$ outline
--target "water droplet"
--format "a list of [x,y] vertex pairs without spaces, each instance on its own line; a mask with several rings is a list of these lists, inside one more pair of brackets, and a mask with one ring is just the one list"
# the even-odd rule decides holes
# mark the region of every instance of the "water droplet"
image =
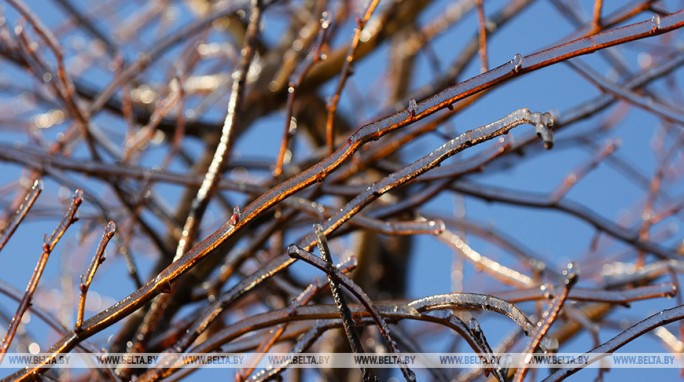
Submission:
[[84,193],[83,190],[79,188],[75,190],[73,198],[74,202],[80,204],[84,197]]
[[230,224],[234,226],[237,225],[240,219],[241,212],[239,207],[237,206],[236,205],[233,209],[233,214],[230,219]]
[[331,22],[330,18],[330,14],[327,12],[323,12],[321,15],[320,24],[321,22],[321,27],[322,29],[326,29],[329,28]]
[[441,234],[445,231],[446,227],[445,223],[441,220],[437,220],[435,221],[430,221],[429,225],[432,229],[432,230],[433,235],[437,235],[436,236]]
[[468,323],[468,326],[470,330],[474,332],[478,332],[482,330],[481,329],[479,323],[475,318],[471,318]]
[[516,53],[512,61],[513,65],[513,72],[517,73],[519,71],[522,69],[523,62],[523,58],[521,54],[517,53]]
[[408,107],[408,111],[410,115],[412,117],[416,115],[418,106],[416,101],[415,99],[411,99],[409,102]]
[[542,123],[538,123],[536,126],[536,134],[543,140],[544,144],[544,148],[548,150],[552,148],[554,143],[553,131],[550,128],[550,127]]
[[579,275],[579,270],[577,266],[574,262],[570,262],[565,269],[561,272],[563,277],[564,277],[563,282],[566,286],[571,287],[577,282]]
[[453,112],[454,108],[453,104],[448,104],[447,107],[451,112],[452,110]]
[[659,15],[657,14],[655,14],[651,19],[652,28],[651,29],[652,32],[655,32],[659,30],[661,26],[661,19]]
[[541,345],[547,350],[554,351],[552,350],[557,350],[559,346],[559,342],[557,338],[553,337],[544,337],[542,340]]
[[114,221],[109,221],[105,227],[104,232],[105,230],[105,234],[109,236],[113,235],[116,231],[116,225]]

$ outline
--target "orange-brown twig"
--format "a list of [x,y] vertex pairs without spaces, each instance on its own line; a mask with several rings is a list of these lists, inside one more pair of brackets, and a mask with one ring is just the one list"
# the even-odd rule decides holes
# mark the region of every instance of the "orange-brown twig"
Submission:
[[110,220],[105,227],[104,231],[90,265],[86,273],[82,278],[80,286],[80,295],[77,313],[77,318],[74,327],[75,332],[80,331],[83,321],[86,302],[86,297],[91,283],[98,268],[105,261],[105,249],[109,241],[114,235],[116,231],[116,226],[114,222]]
[[65,232],[73,223],[77,221],[76,213],[83,200],[83,193],[80,189],[75,191],[70,206],[62,220],[50,236],[46,236],[43,245],[43,250],[28,284],[23,298],[12,319],[0,347],[0,363],[9,348],[13,338],[21,322],[23,316],[31,303],[32,298],[36,288],[37,287],[50,254]]

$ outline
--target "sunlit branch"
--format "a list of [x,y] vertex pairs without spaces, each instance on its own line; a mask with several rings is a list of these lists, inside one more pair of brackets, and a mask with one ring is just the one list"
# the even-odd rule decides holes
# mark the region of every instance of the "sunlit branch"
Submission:
[[115,222],[111,221],[105,226],[103,235],[99,243],[89,267],[82,279],[79,289],[80,289],[80,295],[76,322],[74,328],[75,331],[80,331],[83,320],[88,290],[98,268],[105,260],[105,249],[109,241],[114,235],[116,231],[116,227]]

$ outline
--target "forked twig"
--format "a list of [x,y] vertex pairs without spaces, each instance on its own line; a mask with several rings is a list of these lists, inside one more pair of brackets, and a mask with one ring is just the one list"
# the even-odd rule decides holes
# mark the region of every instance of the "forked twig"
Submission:
[[31,25],[55,56],[57,63],[57,77],[61,83],[62,87],[57,87],[58,95],[62,98],[73,117],[77,120],[78,127],[85,141],[93,160],[99,161],[100,157],[96,149],[95,140],[89,126],[89,116],[87,111],[83,109],[77,100],[74,84],[64,64],[63,50],[54,34],[46,27],[43,24],[39,18],[35,16],[21,0],[8,0],[19,13],[28,20]]
[[2,341],[0,348],[0,363],[2,361],[11,344],[13,338],[21,322],[23,316],[30,305],[34,292],[37,287],[50,254],[63,235],[70,226],[78,220],[76,213],[83,200],[83,190],[77,189],[74,193],[70,206],[64,217],[50,236],[46,236],[43,245],[43,250],[34,270],[26,289],[25,293]]
[[[336,278],[331,273],[325,272],[329,281],[332,296],[340,312],[345,332],[352,352],[356,354],[363,354],[364,350],[354,324],[351,312],[342,293],[342,291]],[[313,229],[316,236],[318,248],[322,258],[328,265],[331,270],[334,266],[327,240],[324,234],[323,227],[319,224],[314,224]],[[364,381],[378,380],[371,369],[362,366],[361,370]]]
[[[298,307],[302,306],[309,302],[315,295],[319,291],[325,286],[325,281],[318,279],[306,287],[290,304],[291,316],[295,315]],[[264,339],[261,344],[269,344],[268,348],[277,341],[284,332],[288,325],[285,323],[280,325],[272,331],[273,335]],[[337,266],[340,271],[346,273],[356,268],[357,264],[356,258],[352,257],[347,259],[348,260]],[[248,376],[253,370],[255,366],[260,360],[262,356],[255,356],[250,366],[245,368],[238,373],[242,376]],[[263,372],[259,372],[250,379],[255,379],[256,376],[263,376]],[[268,350],[265,346],[262,350],[256,353],[264,353]],[[299,352],[304,350],[297,351],[298,347],[296,344],[292,352]],[[315,336],[314,340],[319,338]],[[274,374],[278,371],[272,373]]]
[[[300,259],[308,263],[325,272],[328,276],[333,278],[342,285],[359,300],[360,303],[368,310],[376,324],[391,353],[399,354],[400,352],[390,334],[389,326],[381,315],[368,295],[350,278],[342,273],[331,263],[323,261],[312,254],[292,244],[288,249],[289,255]],[[400,365],[402,373],[407,381],[415,381],[415,374],[405,365]],[[318,230],[319,234],[322,234],[322,230]]]
[[74,328],[76,332],[80,331],[82,326],[88,290],[98,268],[105,260],[105,249],[110,240],[114,235],[116,231],[116,226],[113,221],[109,221],[105,227],[104,232],[101,238],[90,265],[80,284],[80,295],[76,321]]

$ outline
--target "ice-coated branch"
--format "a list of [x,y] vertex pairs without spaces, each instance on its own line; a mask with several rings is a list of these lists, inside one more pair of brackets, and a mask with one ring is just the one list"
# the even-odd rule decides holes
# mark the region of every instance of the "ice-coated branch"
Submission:
[[74,328],[76,332],[80,331],[83,320],[88,290],[98,268],[105,260],[105,249],[110,240],[114,235],[116,231],[116,225],[112,220],[105,226],[104,231],[90,265],[86,273],[82,278],[80,286],[80,295],[76,322]]

